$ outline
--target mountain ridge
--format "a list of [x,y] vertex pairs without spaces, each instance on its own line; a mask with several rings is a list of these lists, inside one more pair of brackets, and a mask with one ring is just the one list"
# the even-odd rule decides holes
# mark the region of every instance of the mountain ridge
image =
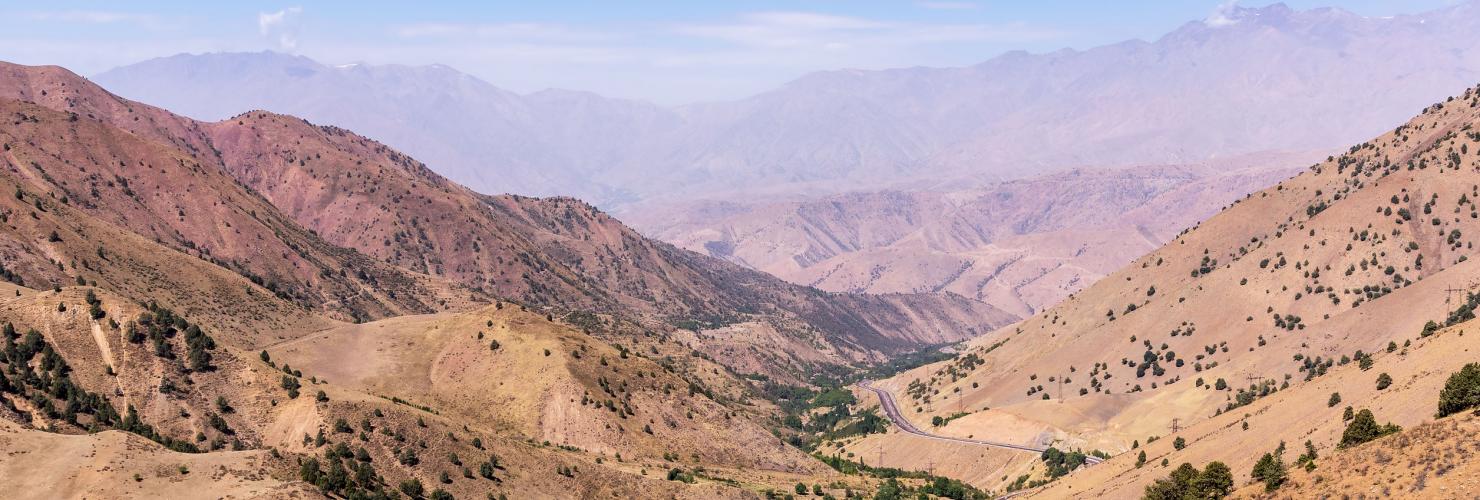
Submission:
[[[1194,20],[1153,41],[1129,41],[1083,50],[1004,54],[968,67],[827,71],[808,74],[769,91],[734,101],[698,103],[672,108],[560,90],[518,95],[463,74],[456,85],[414,81],[416,71],[451,72],[451,68],[380,67],[380,71],[405,74],[405,87],[352,76],[377,71],[366,64],[338,69],[314,63],[296,85],[262,88],[257,78],[194,73],[190,68],[234,55],[173,56],[99,74],[98,81],[117,92],[178,110],[215,109],[214,117],[254,109],[271,109],[361,131],[426,160],[435,169],[479,191],[574,195],[610,209],[641,201],[711,198],[773,192],[834,194],[842,191],[1001,180],[1072,168],[1201,162],[1213,157],[1268,151],[1333,148],[1373,135],[1414,108],[1480,77],[1480,48],[1464,35],[1474,30],[1473,3],[1413,15],[1373,18],[1326,10],[1297,10],[1281,6],[1234,10],[1225,24]],[[366,96],[416,95],[438,92],[446,100],[412,103]],[[1293,125],[1306,116],[1331,116],[1330,126],[1302,129]],[[376,113],[360,117],[344,107],[351,103]],[[383,116],[401,116],[405,123],[385,123]],[[233,88],[222,96],[204,89]]]

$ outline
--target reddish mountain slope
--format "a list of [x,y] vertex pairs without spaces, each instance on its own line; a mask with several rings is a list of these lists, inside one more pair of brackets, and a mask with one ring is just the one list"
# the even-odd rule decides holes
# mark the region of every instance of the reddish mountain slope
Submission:
[[[301,304],[340,310],[346,317],[362,319],[444,307],[447,300],[467,297],[416,272],[442,277],[480,291],[539,305],[616,314],[657,328],[672,323],[690,326],[763,325],[818,353],[827,362],[860,361],[928,345],[960,341],[1016,319],[985,304],[960,297],[935,295],[854,296],[822,293],[644,238],[605,214],[577,200],[482,196],[432,173],[426,166],[381,144],[338,128],[314,126],[300,119],[260,111],[214,124],[199,124],[144,105],[124,101],[61,69],[4,66],[13,81],[0,87],[58,110],[83,110],[78,122],[96,120],[129,130],[132,137],[158,143],[157,158],[90,158],[79,166],[63,188],[81,192],[83,179],[104,185],[116,175],[149,175],[129,184],[145,206],[101,209],[134,200],[123,198],[98,201],[99,213],[142,233],[213,258],[247,276],[255,276]],[[221,223],[206,228],[189,214],[221,209]],[[163,195],[183,191],[190,194],[177,204]],[[140,162],[162,170],[130,168]],[[277,219],[271,205],[292,220]]]
[[[447,287],[351,251],[331,245],[286,218],[266,200],[244,188],[208,157],[201,157],[76,114],[59,112],[19,101],[0,98],[0,110],[11,122],[0,134],[7,173],[19,183],[17,198],[32,202],[33,208],[45,209],[45,202],[71,206],[93,217],[232,270],[288,300],[306,307],[333,311],[347,319],[363,319],[430,310],[442,306],[431,301],[445,292],[432,292],[431,287]],[[53,91],[48,95],[63,95],[67,91]]]

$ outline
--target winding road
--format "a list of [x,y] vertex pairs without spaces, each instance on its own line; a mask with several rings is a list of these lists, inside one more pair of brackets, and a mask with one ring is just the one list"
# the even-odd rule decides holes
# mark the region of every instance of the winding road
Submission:
[[[939,435],[920,430],[907,420],[900,411],[891,393],[886,390],[874,387],[867,381],[861,381],[857,385],[861,388],[874,393],[879,399],[882,407],[888,417],[901,431],[926,438],[942,441],[978,445],[1042,454],[1047,448],[973,439]],[[1101,458],[1087,455],[1085,459],[1088,466],[1103,462]]]

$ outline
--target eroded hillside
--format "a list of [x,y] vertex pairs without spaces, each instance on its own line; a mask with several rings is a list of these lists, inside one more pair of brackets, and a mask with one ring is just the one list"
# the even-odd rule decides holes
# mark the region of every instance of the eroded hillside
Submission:
[[761,270],[793,282],[839,292],[898,293],[946,291],[979,300],[1024,317],[1044,309],[1150,251],[1244,195],[1294,175],[1304,162],[1320,157],[1316,154],[1272,153],[1216,161],[1203,165],[1077,171],[970,187],[977,181],[964,179],[949,190],[908,190],[852,193],[798,201],[735,200],[638,206],[623,213],[644,232],[679,246]]

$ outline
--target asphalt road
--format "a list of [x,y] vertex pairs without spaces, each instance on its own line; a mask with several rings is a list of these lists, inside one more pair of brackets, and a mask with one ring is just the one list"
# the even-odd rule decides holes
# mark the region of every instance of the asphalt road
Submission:
[[[1046,448],[948,436],[944,436],[923,431],[913,425],[900,411],[891,393],[885,390],[873,387],[866,380],[858,383],[858,387],[871,391],[878,397],[887,416],[900,431],[930,439],[951,442],[993,447],[1041,454]],[[1103,459],[1092,456],[1086,456],[1087,465],[1099,464]]]

